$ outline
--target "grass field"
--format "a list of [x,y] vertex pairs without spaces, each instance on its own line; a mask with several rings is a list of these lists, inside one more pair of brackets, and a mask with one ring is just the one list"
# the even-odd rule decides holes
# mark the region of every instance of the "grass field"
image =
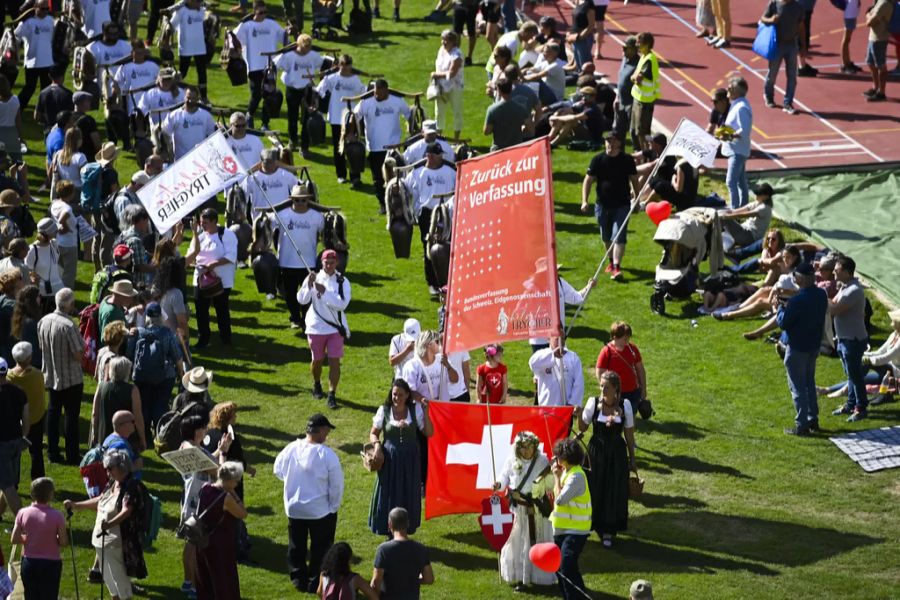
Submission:
[[[644,498],[631,504],[629,530],[610,552],[593,536],[580,561],[593,597],[626,597],[629,583],[640,576],[652,580],[658,598],[900,598],[900,482],[896,471],[867,475],[827,441],[828,434],[894,424],[900,415],[896,404],[872,410],[870,420],[851,425],[826,413],[834,406],[823,403],[822,434],[805,440],[786,437],[781,430],[792,424],[792,409],[782,367],[771,345],[746,342],[739,335],[750,323],[719,323],[704,317],[692,328],[694,303],[670,303],[668,317],[651,315],[648,303],[660,248],[652,242],[652,224],[641,214],[632,222],[623,282],[601,280],[575,327],[569,346],[583,358],[590,395],[597,392],[590,369],[614,319],[626,319],[632,324],[647,367],[649,392],[658,412],[652,420],[637,423],[638,465],[646,481]],[[301,431],[309,414],[324,409],[324,401],[312,400],[307,342],[290,328],[282,300],[269,301],[257,294],[250,270],[241,270],[232,300],[235,334],[231,349],[213,345],[196,356],[196,363],[216,372],[212,394],[216,401],[235,401],[240,407],[237,429],[259,474],[245,483],[255,566],[241,566],[242,595],[250,600],[295,597],[286,573],[286,525],[279,482],[270,472],[276,454]],[[353,334],[344,363],[339,410],[328,415],[337,426],[329,441],[341,458],[347,479],[336,538],[350,542],[360,560],[356,570],[368,577],[378,538],[365,525],[374,476],[363,470],[358,455],[391,375],[386,359],[388,342],[408,316],[417,317],[425,327],[437,327],[437,303],[428,298],[420,260],[394,260],[386,230],[368,186],[357,192],[334,182],[330,145],[314,148],[310,166],[324,204],[341,206],[348,220],[351,252],[347,275],[354,288],[348,316]],[[497,558],[483,542],[474,515],[459,515],[426,522],[415,537],[430,547],[437,583],[423,591],[424,598],[469,599],[511,598],[516,595],[497,576]],[[376,19],[377,33],[365,42],[328,43],[352,54],[359,69],[385,74],[394,88],[423,91],[439,44],[439,26],[411,20],[398,23]],[[564,276],[578,288],[590,277],[602,254],[593,218],[579,213],[580,185],[590,155],[562,150],[553,152],[558,254]],[[164,502],[165,522],[157,544],[147,556],[150,577],[144,582],[152,598],[179,598],[181,544],[174,536],[182,481],[172,469],[148,453],[145,479]],[[466,69],[466,122],[462,134],[484,148],[489,142],[479,133],[488,99],[481,94],[487,48],[480,40],[474,66]],[[529,347],[522,341],[506,351],[513,402],[530,403]],[[83,581],[94,554],[87,543],[94,515],[79,512],[73,520],[81,598],[97,597],[99,590]],[[222,71],[211,69],[210,97],[218,105],[245,107],[248,89],[231,87]],[[62,498],[82,498],[85,491],[74,467],[48,466]],[[836,382],[842,374],[837,360],[821,359],[820,383]],[[404,19],[420,18],[432,9],[427,0],[416,0],[401,7]],[[75,598],[69,553],[65,554],[63,597]],[[86,301],[89,265],[80,267],[79,300]],[[885,338],[886,315],[880,306],[876,313],[879,340]],[[118,162],[123,181],[134,169],[129,155]],[[29,154],[29,166],[39,172],[42,156]],[[85,440],[89,407],[86,401],[81,412]],[[534,590],[537,595],[556,596],[556,588]],[[286,132],[283,118],[272,126]]]

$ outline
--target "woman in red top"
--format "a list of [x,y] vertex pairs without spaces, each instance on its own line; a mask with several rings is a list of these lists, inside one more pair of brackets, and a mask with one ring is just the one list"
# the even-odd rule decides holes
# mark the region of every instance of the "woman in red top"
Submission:
[[508,387],[507,376],[507,366],[502,362],[503,356],[503,347],[499,344],[492,344],[485,347],[485,363],[479,366],[476,371],[477,375],[476,388],[479,402],[483,403],[506,404]]
[[646,387],[646,375],[641,355],[637,347],[630,342],[632,335],[632,328],[625,321],[617,321],[612,324],[610,329],[611,341],[602,348],[597,359],[595,373],[599,383],[602,374],[607,371],[613,371],[619,376],[621,383],[621,400],[627,399],[636,407],[647,398]]

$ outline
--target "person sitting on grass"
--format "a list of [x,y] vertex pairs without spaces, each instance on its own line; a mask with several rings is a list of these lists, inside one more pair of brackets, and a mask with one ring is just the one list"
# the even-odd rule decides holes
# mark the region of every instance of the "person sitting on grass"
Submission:
[[723,229],[723,243],[728,252],[734,245],[741,246],[748,246],[761,239],[771,221],[774,190],[770,184],[762,183],[753,190],[756,197],[755,201],[739,208],[720,211],[719,215]]
[[[782,263],[782,251],[786,244],[783,233],[779,229],[771,228],[766,233],[764,238],[746,246],[732,246],[731,250],[726,253],[726,257],[738,264],[732,267],[725,267],[734,273],[739,274],[759,272],[767,272],[767,279],[772,279],[772,284],[780,273],[780,267]],[[741,261],[761,252],[761,256],[745,262]]]
[[780,297],[787,297],[796,293],[797,288],[792,279],[792,272],[801,261],[799,250],[794,246],[788,246],[783,253],[784,272],[774,285],[761,287],[735,309],[731,310],[726,309],[713,312],[713,316],[718,320],[731,320],[744,317],[760,315],[772,310],[776,300]]
[[368,600],[378,600],[379,596],[370,586],[368,581],[350,568],[353,555],[351,546],[345,542],[336,542],[326,553],[322,560],[321,571],[318,587],[316,591],[317,596],[324,599],[341,598],[354,598],[361,593]]
[[571,138],[582,140],[587,140],[598,147],[602,144],[603,133],[608,127],[601,108],[597,103],[597,89],[588,85],[579,89],[582,99],[570,108],[562,109],[548,118],[551,126],[550,137],[551,148],[556,148],[558,144],[566,141]]

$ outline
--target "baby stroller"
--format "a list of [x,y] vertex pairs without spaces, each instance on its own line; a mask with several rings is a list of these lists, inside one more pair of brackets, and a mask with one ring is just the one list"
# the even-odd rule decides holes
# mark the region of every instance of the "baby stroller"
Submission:
[[699,208],[693,208],[680,212],[660,223],[653,239],[663,247],[662,259],[657,266],[653,293],[650,299],[651,311],[660,315],[665,314],[665,300],[675,298],[682,299],[689,298],[698,288],[700,263],[709,256],[710,262],[710,273],[717,273],[721,270],[724,258],[722,252],[720,223],[715,209]]
[[343,0],[312,0],[312,36],[316,39],[336,40],[337,36],[335,29],[342,30]]

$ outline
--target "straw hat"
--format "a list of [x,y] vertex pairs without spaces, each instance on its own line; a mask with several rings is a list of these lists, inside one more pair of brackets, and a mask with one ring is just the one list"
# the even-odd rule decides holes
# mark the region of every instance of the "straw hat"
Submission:
[[201,393],[207,391],[213,379],[213,372],[201,367],[196,367],[185,373],[182,379],[182,385],[188,392],[195,393]]
[[134,288],[132,282],[125,280],[118,280],[109,289],[112,294],[128,297],[133,297],[137,295],[137,292]]
[[95,158],[98,163],[102,166],[104,166],[116,160],[119,154],[119,149],[113,142],[105,142],[102,147],[101,150],[96,153]]

